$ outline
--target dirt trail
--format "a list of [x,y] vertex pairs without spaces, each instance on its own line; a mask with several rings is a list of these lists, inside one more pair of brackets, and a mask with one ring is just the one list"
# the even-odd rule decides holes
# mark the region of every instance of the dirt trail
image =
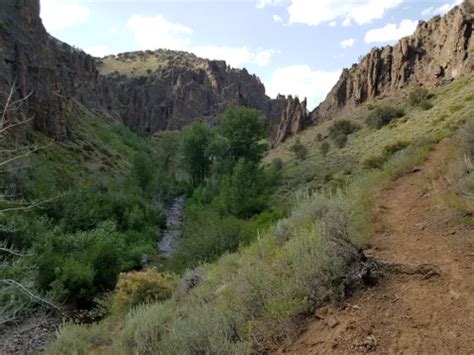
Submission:
[[392,182],[379,193],[377,215],[383,227],[374,239],[372,248],[369,252],[378,260],[411,265],[430,264],[440,273],[416,274],[411,275],[401,272],[388,272],[377,287],[354,296],[340,310],[329,308],[318,311],[306,330],[297,341],[286,349],[284,353],[301,354],[321,354],[371,352],[382,354],[474,354],[474,229],[459,224],[454,213],[444,200],[447,190],[445,177],[449,143],[441,142],[427,161],[415,172]]

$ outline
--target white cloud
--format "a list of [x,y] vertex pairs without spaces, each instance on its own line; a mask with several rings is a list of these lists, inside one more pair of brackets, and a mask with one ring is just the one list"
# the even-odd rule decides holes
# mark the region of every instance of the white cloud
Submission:
[[306,97],[308,100],[308,108],[313,109],[316,105],[322,101],[337,81],[340,75],[340,71],[329,72],[313,70],[307,65],[296,65],[277,69],[273,72],[270,80],[265,83],[268,95],[275,98],[278,94],[291,95],[296,95],[302,99]]
[[79,24],[88,20],[90,16],[90,10],[88,7],[72,2],[65,3],[64,1],[56,0],[41,0],[41,18],[46,29],[53,34],[59,30]]
[[169,21],[160,15],[152,16],[133,15],[129,20],[126,26],[132,30],[135,40],[141,50],[149,49],[152,50],[160,48],[179,50],[186,48],[190,43],[189,37],[193,32],[191,28],[178,23],[174,23]]
[[401,21],[399,25],[393,24],[388,24],[382,28],[378,28],[372,29],[367,32],[365,36],[365,43],[384,42],[388,42],[395,41],[403,37],[411,35],[415,30],[419,22],[406,19]]
[[280,0],[257,0],[256,7],[262,9],[268,6],[273,6],[278,4],[282,1]]
[[266,49],[253,50],[246,47],[226,47],[210,45],[206,46],[201,46],[188,49],[200,57],[219,60],[224,60],[233,67],[240,67],[248,64],[252,64],[263,67],[269,63],[272,57],[277,52],[273,50],[264,50]]
[[355,41],[355,39],[353,38],[348,38],[350,39],[346,39],[340,42],[341,47],[344,48],[352,47],[354,45]]
[[344,19],[342,23],[343,28],[344,27],[348,27],[351,26],[352,22],[352,19],[349,17],[348,17]]
[[327,22],[331,22],[337,19],[342,19],[347,26],[352,21],[360,25],[369,23],[376,19],[382,19],[386,10],[396,7],[406,0],[359,0],[355,1],[339,0],[291,0],[291,4],[288,8],[289,18],[289,23],[301,23],[314,26]]
[[191,39],[193,31],[192,29],[182,24],[170,22],[161,15],[150,16],[134,15],[129,20],[127,26],[132,31],[138,48],[144,50],[148,49],[152,50],[160,48],[189,51],[201,57],[218,60],[224,60],[233,67],[240,67],[246,65],[251,64],[263,67],[268,64],[273,56],[277,52],[271,49],[253,49],[245,47],[218,46],[216,45],[204,45],[198,46],[193,44]]
[[96,57],[103,57],[107,55],[112,54],[112,50],[106,45],[96,45],[98,46],[93,46],[85,48],[84,51],[89,54]]
[[111,27],[109,31],[111,34],[115,34],[114,35],[119,33],[120,32],[119,28],[115,27]]
[[457,5],[461,4],[463,0],[456,0],[449,3],[447,3],[439,7],[430,7],[422,11],[422,16],[425,17],[430,17],[438,15],[444,15]]
[[273,21],[280,23],[283,21],[282,17],[278,15],[273,15]]
[[330,27],[336,27],[337,26],[337,22],[335,21],[331,21],[329,24]]

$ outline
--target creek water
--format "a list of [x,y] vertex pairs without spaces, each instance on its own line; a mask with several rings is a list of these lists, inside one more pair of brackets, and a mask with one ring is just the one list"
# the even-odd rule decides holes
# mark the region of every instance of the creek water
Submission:
[[162,257],[167,258],[171,257],[177,246],[182,234],[184,222],[184,218],[185,196],[177,196],[172,205],[167,209],[166,214],[166,227],[163,232],[162,237],[157,246],[158,248],[158,254]]

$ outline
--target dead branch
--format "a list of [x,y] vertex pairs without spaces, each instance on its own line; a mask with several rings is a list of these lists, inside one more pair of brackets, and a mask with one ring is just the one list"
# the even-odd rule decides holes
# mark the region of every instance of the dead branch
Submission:
[[0,283],[7,284],[5,285],[11,286],[19,290],[26,295],[31,299],[50,307],[56,310],[60,311],[60,308],[55,305],[47,300],[40,297],[36,295],[26,288],[25,286],[18,282],[14,280],[10,279],[0,279]]

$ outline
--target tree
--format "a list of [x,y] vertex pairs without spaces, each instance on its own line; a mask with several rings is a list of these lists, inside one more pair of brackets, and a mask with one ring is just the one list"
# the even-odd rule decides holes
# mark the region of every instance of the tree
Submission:
[[266,137],[267,132],[266,127],[266,119],[260,111],[243,107],[231,106],[228,110],[218,117],[218,123],[217,132],[222,138],[216,146],[220,150],[214,149],[214,153],[220,158],[232,162],[232,167],[241,159],[251,162],[259,162],[262,158],[264,153],[269,147],[261,141]]
[[197,186],[201,184],[209,173],[211,164],[209,152],[209,147],[212,137],[212,133],[209,127],[203,123],[195,123],[184,130],[183,143],[183,157],[185,166],[192,180],[193,186]]

